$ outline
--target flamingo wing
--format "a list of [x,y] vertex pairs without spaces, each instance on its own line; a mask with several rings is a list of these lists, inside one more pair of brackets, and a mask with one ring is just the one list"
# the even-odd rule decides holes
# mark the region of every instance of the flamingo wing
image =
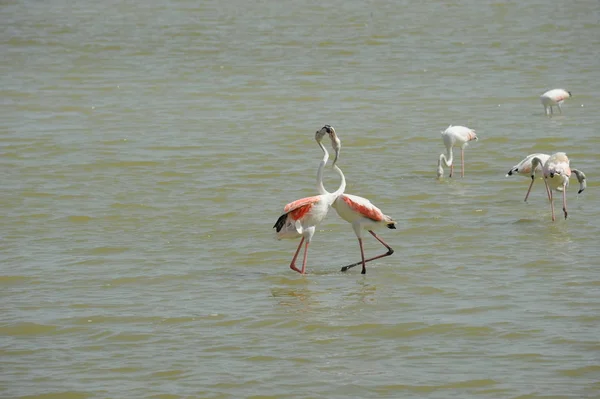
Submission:
[[289,214],[293,220],[299,220],[311,210],[314,204],[320,201],[321,196],[312,196],[299,199],[288,204],[284,208],[285,214]]
[[478,138],[475,131],[473,130],[469,130],[469,132],[467,134],[468,141],[477,140]]
[[342,197],[342,199],[352,210],[366,218],[370,219],[374,221],[380,221],[384,220],[385,216],[382,211],[365,198],[352,195],[344,194]]

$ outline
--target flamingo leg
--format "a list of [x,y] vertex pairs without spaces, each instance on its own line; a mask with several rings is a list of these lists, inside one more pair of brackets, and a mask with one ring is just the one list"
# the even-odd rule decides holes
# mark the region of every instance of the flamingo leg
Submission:
[[565,218],[566,220],[568,215],[567,211],[566,202],[566,185],[563,185],[563,210]]
[[301,274],[305,274],[306,265],[307,261],[308,247],[310,242],[307,240],[305,244],[305,248],[303,258],[303,262]]
[[552,202],[552,196],[551,191],[549,187],[545,178],[544,177],[544,181],[547,194],[548,198],[549,201]]
[[366,267],[365,263],[364,250],[363,245],[362,238],[358,238],[361,255],[362,265],[362,269],[361,274],[366,274]]
[[465,149],[461,148],[461,177],[464,178],[464,150]]
[[453,166],[454,162],[452,162],[452,164],[450,166],[450,172],[449,177],[451,178],[453,174]]
[[527,200],[533,185],[535,180],[535,178],[536,177],[532,176],[532,180],[529,186],[527,193],[525,197],[524,202],[527,202]]
[[552,221],[555,221],[554,205],[553,200],[553,195],[551,190],[549,190],[549,195],[550,199],[551,209]]
[[[394,252],[394,250],[378,236],[371,230],[368,231],[381,243],[389,250],[385,253],[365,260],[364,261],[364,263],[384,257],[392,255]],[[345,266],[340,270],[343,272],[355,266],[363,264],[363,263],[362,259],[361,261],[355,263],[347,266]],[[361,244],[361,255],[362,253],[362,242]]]
[[295,265],[296,260],[300,251],[302,245],[305,239],[305,237],[303,236],[293,257],[289,268],[299,273],[302,273]]
[[560,113],[562,114],[562,110],[560,104],[561,103],[557,103],[557,107],[558,107]]

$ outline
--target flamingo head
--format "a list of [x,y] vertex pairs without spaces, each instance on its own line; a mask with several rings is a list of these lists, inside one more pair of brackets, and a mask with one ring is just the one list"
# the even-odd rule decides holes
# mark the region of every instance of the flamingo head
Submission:
[[328,133],[326,129],[329,125],[327,125],[325,126],[317,131],[316,130],[315,136],[315,140],[318,142],[316,143],[321,143],[322,140],[324,136]]
[[335,154],[335,158],[333,162],[332,167],[334,167],[339,157],[340,152],[341,148],[341,141],[336,134],[335,130],[331,127],[330,140],[331,138],[332,146],[333,150],[334,148]]
[[334,167],[338,159],[341,148],[341,142],[336,133],[334,128],[330,125],[325,125],[319,130],[315,133],[315,138],[318,143],[320,143],[324,136],[327,134],[329,135],[332,143],[332,146],[335,152],[335,158],[333,164]]

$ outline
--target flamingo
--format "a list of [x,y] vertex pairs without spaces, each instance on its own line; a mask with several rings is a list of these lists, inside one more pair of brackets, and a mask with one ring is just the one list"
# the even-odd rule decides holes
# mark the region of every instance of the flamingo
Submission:
[[[367,199],[356,195],[346,194],[342,192],[335,200],[332,205],[340,217],[351,224],[358,240],[361,254],[361,261],[342,267],[341,271],[343,272],[357,265],[362,265],[362,269],[361,274],[366,274],[366,263],[373,260],[392,255],[395,251],[372,230],[376,228],[384,226],[390,229],[396,229],[396,222],[389,216],[384,214],[379,208],[374,205]],[[365,229],[387,249],[387,253],[382,254],[365,260],[363,244],[363,233]],[[345,178],[342,171],[337,167],[336,163],[339,156],[340,141],[333,129],[332,142],[338,143],[332,145],[337,149],[333,167],[345,182]]]
[[444,170],[443,172],[442,161],[446,167],[451,167],[449,177],[452,177],[453,173],[453,154],[452,147],[461,147],[461,177],[464,177],[464,148],[467,146],[469,141],[478,140],[478,138],[474,130],[468,128],[463,126],[454,126],[450,125],[445,131],[441,132],[447,154],[440,154],[438,162],[437,177],[439,178],[443,176]]
[[[346,184],[343,174],[339,174],[342,180],[338,189],[333,193],[328,193],[324,188],[322,183],[323,171],[330,155],[321,142],[326,133],[330,135],[334,132],[332,126],[326,125],[315,133],[315,139],[322,150],[324,155],[319,165],[317,175],[317,184],[320,195],[299,199],[288,204],[284,208],[284,214],[279,217],[274,226],[278,239],[290,239],[302,237],[290,264],[290,269],[305,275],[307,259],[308,247],[315,232],[316,227],[326,216],[330,207],[336,198],[344,192]],[[301,248],[305,241],[305,245],[302,266],[301,270],[297,268],[295,264]],[[339,152],[339,148],[333,147],[336,152],[336,158]]]
[[553,114],[553,106],[557,106],[561,114],[562,112],[561,105],[565,99],[569,98],[572,96],[571,92],[563,89],[553,89],[543,93],[540,97],[540,99],[544,108],[546,115]]
[[535,171],[539,165],[543,165],[542,168],[546,189],[551,206],[552,216],[552,221],[555,221],[553,198],[552,190],[562,191],[563,197],[563,211],[566,220],[568,214],[566,206],[566,190],[569,184],[569,180],[572,171],[580,184],[580,188],[578,194],[584,191],[586,187],[586,177],[584,173],[576,169],[570,169],[570,161],[565,152],[558,152],[550,156],[544,163],[539,157],[532,158],[532,179],[534,179]]
[[547,161],[550,155],[539,153],[534,154],[530,154],[516,165],[511,168],[506,175],[506,177],[510,176],[514,174],[520,174],[524,176],[531,177],[531,182],[524,200],[526,203],[534,182],[535,181],[532,174],[532,159],[537,157],[542,163],[536,168],[536,172],[542,172],[542,165]]

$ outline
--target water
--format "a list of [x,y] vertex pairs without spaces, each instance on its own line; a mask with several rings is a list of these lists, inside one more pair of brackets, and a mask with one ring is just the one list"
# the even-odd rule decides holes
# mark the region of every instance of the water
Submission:
[[[452,398],[591,398],[600,397],[600,309],[598,161],[600,9],[597,1],[551,2],[315,2],[267,1],[77,2],[2,1],[1,6],[2,86],[1,161],[2,178],[0,248],[2,299],[0,396],[8,398]],[[308,274],[301,277],[287,268],[298,242],[274,240],[271,227],[288,201],[315,194],[315,173],[321,154],[312,136],[325,122],[334,126],[343,142],[341,165],[348,180],[347,193],[365,196],[398,221],[400,228],[379,233],[397,252],[368,266],[365,277],[356,269],[344,274],[338,268],[359,259],[358,245],[352,229],[333,212],[319,228],[309,252]],[[560,195],[556,200],[559,218],[552,224],[542,182],[538,181],[527,204],[522,201],[529,180],[521,177],[504,178],[509,168],[529,153],[564,151],[589,178],[588,190],[577,197],[575,179],[568,193],[569,220],[560,219]],[[481,140],[466,148],[466,178],[435,180],[436,161],[443,148],[439,131],[457,123],[476,129]],[[557,86],[573,91],[560,116],[545,117],[538,95]],[[384,250],[370,237],[365,242],[367,257]],[[328,169],[325,184],[332,191],[339,182]]]

